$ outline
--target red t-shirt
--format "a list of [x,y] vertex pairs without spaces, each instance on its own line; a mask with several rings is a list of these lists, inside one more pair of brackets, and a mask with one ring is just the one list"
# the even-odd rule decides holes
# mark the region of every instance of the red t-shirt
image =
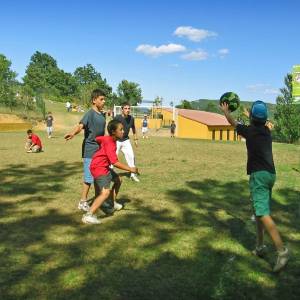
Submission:
[[40,139],[37,135],[33,134],[32,135],[31,137],[32,143],[37,145],[41,148],[42,148],[42,144]]
[[109,166],[118,162],[118,158],[116,152],[116,143],[111,136],[100,136],[95,139],[99,145],[100,143],[101,145],[98,151],[93,155],[92,160],[90,166],[90,170],[93,177],[96,178],[100,176],[107,175],[110,171]]

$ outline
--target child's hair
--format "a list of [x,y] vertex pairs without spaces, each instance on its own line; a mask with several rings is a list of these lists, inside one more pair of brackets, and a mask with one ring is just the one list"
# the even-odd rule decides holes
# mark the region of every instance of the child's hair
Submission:
[[32,130],[30,128],[28,131],[27,129],[27,134],[31,134],[32,132]]
[[121,106],[122,110],[125,106],[129,106],[131,105],[127,102],[125,102],[121,104]]
[[112,135],[114,131],[116,131],[117,128],[119,124],[123,124],[120,121],[116,120],[112,120],[108,123],[107,128],[107,130],[110,136]]
[[99,89],[94,89],[91,94],[91,101],[92,103],[94,99],[95,100],[97,97],[101,96],[105,96],[105,92],[103,90]]

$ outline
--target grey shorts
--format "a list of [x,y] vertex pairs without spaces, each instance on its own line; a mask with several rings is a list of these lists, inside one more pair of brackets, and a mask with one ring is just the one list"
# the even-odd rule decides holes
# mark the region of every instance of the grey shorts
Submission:
[[109,173],[107,175],[103,175],[98,177],[94,180],[98,187],[99,187],[100,191],[104,188],[105,189],[110,189],[111,187],[111,183],[115,181],[119,176],[118,174],[111,169]]

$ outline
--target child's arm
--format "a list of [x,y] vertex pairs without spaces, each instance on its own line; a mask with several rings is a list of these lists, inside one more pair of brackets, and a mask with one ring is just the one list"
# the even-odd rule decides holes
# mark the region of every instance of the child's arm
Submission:
[[130,171],[129,172],[138,174],[138,168],[134,167],[132,167],[132,168],[118,161],[114,164],[112,165],[115,167],[126,171]]
[[79,133],[80,133],[84,126],[81,122],[80,124],[77,125],[73,131],[69,133],[64,136],[65,139],[68,140],[72,139],[73,137]]
[[236,127],[238,123],[237,122],[231,115],[229,109],[228,104],[224,102],[224,103],[221,104],[220,107],[224,114],[227,120],[232,126]]

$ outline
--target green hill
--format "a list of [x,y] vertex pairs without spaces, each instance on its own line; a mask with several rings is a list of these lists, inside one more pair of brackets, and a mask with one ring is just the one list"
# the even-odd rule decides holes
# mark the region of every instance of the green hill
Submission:
[[[198,99],[200,100],[195,100],[190,102],[193,109],[198,110],[213,112],[220,113],[220,111],[218,107],[219,105],[219,100],[209,99]],[[272,119],[274,118],[274,115],[276,104],[267,103],[267,105],[269,112],[269,118]],[[245,107],[250,108],[253,102],[247,101],[241,101],[241,105]]]

